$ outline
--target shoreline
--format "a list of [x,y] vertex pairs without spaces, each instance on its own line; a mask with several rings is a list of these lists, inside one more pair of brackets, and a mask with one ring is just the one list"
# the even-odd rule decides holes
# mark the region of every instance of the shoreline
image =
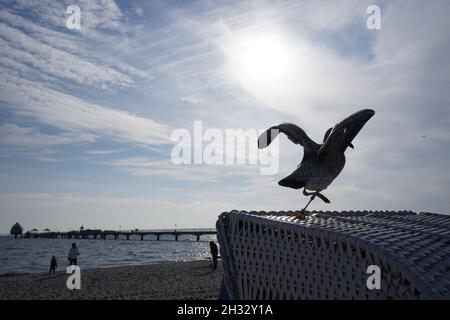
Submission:
[[58,268],[56,274],[40,273],[8,273],[0,275],[0,300],[72,300],[93,299],[110,300],[114,299],[171,300],[191,299],[196,300],[215,300],[218,296],[222,274],[221,262],[219,259],[218,268],[214,271],[210,266],[211,260],[197,260],[193,261],[169,262],[141,265],[106,267],[81,270],[81,290],[69,290],[65,284],[70,275],[65,273],[65,269]]
[[[187,260],[178,260],[172,261],[168,260],[162,261],[156,261],[137,264],[110,265],[103,266],[89,267],[83,268],[83,265],[78,265],[85,271],[103,269],[117,268],[126,267],[140,267],[156,265],[165,264],[181,263],[188,262],[206,261],[210,264],[211,258],[205,258],[207,259]],[[43,274],[47,274],[43,269],[38,271],[13,271],[0,273],[0,279],[6,277],[20,276],[29,275]],[[65,273],[65,269],[68,265],[64,264],[63,267],[58,266],[58,270],[57,273]]]

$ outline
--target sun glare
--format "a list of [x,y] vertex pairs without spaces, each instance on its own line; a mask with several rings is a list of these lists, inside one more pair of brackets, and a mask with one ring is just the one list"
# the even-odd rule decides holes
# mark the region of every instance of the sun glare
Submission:
[[289,51],[281,39],[274,36],[267,35],[267,36],[246,37],[240,40],[237,51],[235,50],[234,58],[240,73],[243,77],[263,80],[273,80],[282,77],[288,72],[290,63],[291,61]]
[[292,41],[285,33],[275,28],[272,30],[267,29],[256,32],[236,32],[228,34],[222,46],[227,59],[225,65],[226,71],[232,80],[236,82],[239,86],[256,97],[265,101],[269,101],[273,98],[279,103],[281,103],[280,96],[283,97],[287,91],[292,90],[293,79],[299,74],[299,70],[304,72],[305,68],[299,68],[297,44]]

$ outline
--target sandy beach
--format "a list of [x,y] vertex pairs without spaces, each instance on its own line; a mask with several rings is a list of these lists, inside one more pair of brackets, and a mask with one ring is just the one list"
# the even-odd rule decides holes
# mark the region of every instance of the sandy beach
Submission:
[[217,299],[222,273],[220,262],[217,270],[211,270],[210,261],[202,260],[200,261],[178,262],[148,265],[91,269],[81,270],[81,290],[67,290],[66,282],[69,275],[61,267],[55,275],[50,275],[46,273],[8,274],[0,275],[0,300],[32,299],[128,299],[156,299],[160,300],[173,299]]

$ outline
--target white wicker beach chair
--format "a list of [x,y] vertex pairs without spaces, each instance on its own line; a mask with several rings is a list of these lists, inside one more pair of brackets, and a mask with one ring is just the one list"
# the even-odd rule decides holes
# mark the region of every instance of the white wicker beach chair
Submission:
[[[230,299],[450,299],[450,216],[431,213],[395,212],[311,212],[304,221],[293,218],[298,212],[256,212],[232,211],[220,215],[217,224],[217,228],[224,270],[224,284]],[[371,265],[378,265],[381,270],[381,289],[369,289],[366,283],[369,276],[366,269]]]

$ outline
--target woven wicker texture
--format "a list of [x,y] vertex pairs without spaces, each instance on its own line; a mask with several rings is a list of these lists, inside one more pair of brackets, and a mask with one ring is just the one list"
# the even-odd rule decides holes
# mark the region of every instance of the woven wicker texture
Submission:
[[[232,211],[221,214],[217,222],[218,238],[224,263],[224,283],[231,299],[450,299],[450,216],[430,213],[368,211],[356,212],[310,212],[304,221],[293,218],[299,212],[256,212]],[[378,265],[381,270],[381,289],[368,289],[366,283],[370,274],[366,273],[369,265]]]

